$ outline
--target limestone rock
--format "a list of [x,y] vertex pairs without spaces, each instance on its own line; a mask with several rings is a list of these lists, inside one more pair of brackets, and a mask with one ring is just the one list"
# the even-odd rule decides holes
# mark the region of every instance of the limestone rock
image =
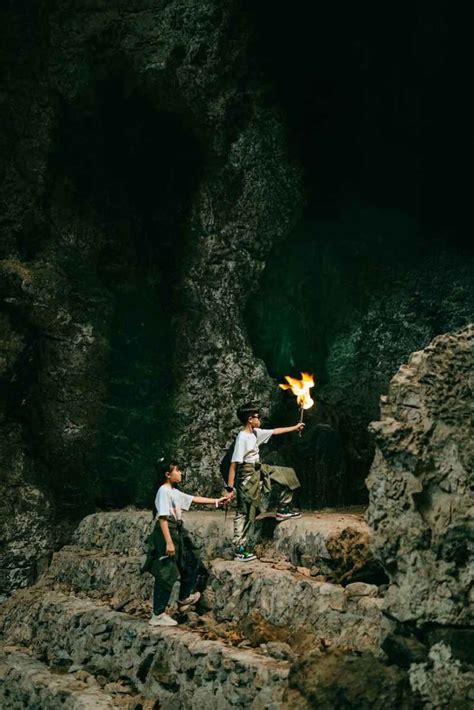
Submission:
[[391,582],[386,599],[388,611],[401,621],[412,621],[419,625],[430,623],[461,626],[472,623],[473,601],[469,596],[474,574],[473,551],[474,547],[473,510],[469,490],[474,469],[473,393],[474,325],[456,333],[438,337],[424,350],[413,354],[391,381],[387,400],[383,403],[381,420],[370,425],[377,444],[377,453],[367,482],[370,495],[368,519],[374,530],[374,548],[388,571]]
[[[243,563],[231,561],[216,560],[212,562],[209,583],[214,595],[213,612],[218,620],[238,622],[244,633],[256,643],[276,641],[287,643],[300,653],[323,644],[351,648],[358,650],[372,649],[375,654],[379,653],[379,640],[386,623],[382,615],[380,607],[382,600],[363,598],[375,603],[362,608],[359,603],[360,597],[347,595],[342,586],[322,582],[258,562]],[[364,585],[370,594],[378,588]]]
[[103,693],[97,688],[89,688],[83,681],[73,677],[52,673],[44,664],[24,653],[10,653],[0,652],[0,705],[5,708],[48,708],[48,710],[58,710],[62,708],[69,710],[104,710],[117,707],[110,695]]
[[201,704],[218,709],[228,704],[244,705],[253,703],[258,709],[280,701],[286,684],[289,670],[289,663],[269,658],[252,650],[232,648],[221,642],[202,638],[199,634],[184,628],[152,628],[145,622],[125,614],[112,611],[89,600],[33,587],[19,593],[4,605],[0,614],[0,625],[8,644],[29,644],[36,655],[44,657],[67,653],[75,665],[80,665],[93,674],[90,680],[94,685],[97,681],[105,687],[107,683],[128,684],[147,698],[158,700],[161,707],[171,710],[177,704],[184,707]]
[[464,668],[460,662],[452,658],[451,649],[442,643],[438,643],[431,647],[428,661],[423,663],[415,663],[410,666],[409,675],[412,688],[421,697],[424,707],[455,708],[461,710],[467,710],[472,707],[474,700],[474,670]]
[[[474,325],[459,332],[438,337],[424,350],[413,354],[391,381],[388,397],[382,401],[382,420],[371,425],[377,446],[376,456],[367,482],[370,494],[368,518],[374,530],[374,548],[391,578],[384,605],[391,617],[398,619],[402,637],[408,621],[426,647],[430,659],[420,664],[406,645],[398,662],[403,666],[411,663],[409,672],[412,687],[429,707],[468,707],[467,690],[472,683],[474,664],[472,648],[474,549],[473,507],[470,492],[474,467],[473,395],[474,359]],[[395,659],[399,655],[389,636],[383,644]]]
[[315,707],[330,710],[334,708],[355,708],[362,710],[385,710],[389,708],[402,708],[406,709],[418,707],[409,686],[407,675],[395,666],[388,666],[367,651],[359,655],[337,652],[314,653],[294,664],[289,679],[289,689],[286,693],[282,707],[286,710],[308,710]]

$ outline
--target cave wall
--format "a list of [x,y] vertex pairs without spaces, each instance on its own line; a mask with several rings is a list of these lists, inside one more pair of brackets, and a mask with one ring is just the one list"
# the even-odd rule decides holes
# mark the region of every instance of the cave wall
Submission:
[[[19,495],[6,498],[1,521],[13,531],[4,552],[16,571],[24,564],[15,540],[31,546],[32,558],[41,554],[60,536],[51,519],[71,522],[93,505],[102,473],[97,455],[109,401],[112,333],[123,272],[107,274],[108,255],[117,250],[127,269],[140,249],[129,249],[131,227],[112,216],[112,188],[99,192],[111,176],[102,125],[95,130],[94,116],[100,109],[100,87],[118,81],[124,102],[131,97],[145,101],[158,116],[175,117],[192,143],[201,145],[199,181],[194,184],[177,219],[156,230],[157,252],[165,250],[166,239],[187,246],[166,286],[178,293],[179,311],[169,315],[176,347],[168,356],[172,383],[161,403],[168,420],[167,452],[180,457],[190,470],[190,489],[220,487],[216,463],[228,438],[235,406],[243,398],[256,397],[268,405],[271,385],[265,367],[251,352],[241,313],[246,300],[255,289],[266,256],[274,240],[284,235],[296,218],[300,202],[299,173],[287,155],[282,119],[266,99],[266,92],[251,60],[252,32],[237,2],[96,2],[9,3],[4,9],[4,53],[7,69],[2,145],[3,164],[2,311],[2,352],[6,352],[3,381],[9,393],[2,429],[6,490],[15,489]],[[35,575],[31,559],[15,577],[13,587],[28,583]],[[24,517],[29,480],[36,499]],[[89,159],[95,150],[97,164]],[[27,461],[23,469],[15,461]],[[12,575],[4,590],[12,587]]]
[[473,396],[474,327],[470,325],[463,330],[437,337],[423,350],[413,353],[392,379],[387,396],[382,398],[380,420],[370,424],[376,443],[376,454],[367,481],[370,497],[368,520],[374,531],[374,551],[389,574],[390,583],[384,602],[386,612],[395,625],[391,633],[384,641],[385,648],[394,661],[408,666],[412,688],[420,693],[424,702],[436,707],[465,707],[473,675],[473,570],[472,473],[474,469],[473,423],[472,418]]
[[[33,4],[24,0],[3,5],[2,41],[5,75],[1,131],[2,181],[1,304],[4,478],[6,490],[31,486],[38,547],[42,554],[55,540],[51,519],[71,520],[97,504],[105,507],[147,502],[153,488],[153,460],[160,454],[179,456],[188,473],[187,487],[201,493],[221,490],[217,464],[238,425],[234,408],[243,400],[258,399],[270,425],[294,423],[295,403],[277,389],[275,380],[290,370],[315,370],[318,406],[309,413],[304,437],[283,437],[266,450],[267,459],[295,465],[304,485],[305,504],[314,507],[366,502],[364,479],[374,453],[366,424],[377,415],[378,397],[401,362],[437,334],[464,325],[473,314],[471,252],[457,252],[460,211],[443,209],[443,234],[426,215],[434,184],[419,167],[433,155],[432,134],[419,143],[434,94],[433,81],[418,49],[413,51],[418,80],[427,85],[419,115],[410,113],[418,101],[419,85],[410,85],[404,109],[405,79],[412,67],[385,50],[359,13],[333,43],[332,31],[340,20],[327,8],[315,24],[305,12],[283,13],[264,2],[244,8],[238,1],[54,0]],[[19,501],[7,497],[1,519],[23,520]],[[391,80],[376,97],[380,81],[379,57]],[[416,28],[399,28],[405,47]],[[446,213],[455,216],[451,243]],[[394,134],[405,146],[401,154],[391,142]],[[423,35],[427,50],[433,53],[437,44]],[[402,128],[394,133],[392,107]],[[14,570],[23,556],[14,552]]]
[[[271,375],[280,380],[284,374],[308,370],[316,374],[316,406],[305,413],[306,429],[303,438],[283,437],[272,446],[283,462],[296,462],[308,503],[315,507],[365,503],[367,499],[365,479],[374,455],[374,442],[368,431],[368,423],[379,416],[379,395],[386,393],[391,376],[412,352],[424,347],[437,335],[460,328],[474,319],[474,270],[470,249],[460,250],[436,234],[420,235],[418,222],[404,213],[354,205],[330,219],[304,218],[292,236],[291,242],[277,247],[267,261],[257,296],[247,307],[246,320],[253,348],[266,364]],[[298,414],[292,396],[281,392],[274,416],[275,420],[293,423]]]

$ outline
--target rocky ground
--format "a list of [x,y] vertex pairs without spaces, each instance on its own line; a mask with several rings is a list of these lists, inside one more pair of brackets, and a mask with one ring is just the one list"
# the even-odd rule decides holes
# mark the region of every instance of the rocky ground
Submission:
[[364,544],[368,558],[369,531],[360,512],[313,514],[277,526],[274,538],[261,541],[262,558],[250,563],[234,562],[230,553],[231,518],[219,513],[195,512],[188,515],[188,525],[201,547],[201,555],[209,575],[203,597],[196,609],[177,617],[181,625],[169,630],[148,627],[152,578],[139,572],[143,559],[144,541],[152,523],[149,512],[127,511],[91,515],[81,522],[70,544],[54,555],[51,566],[35,586],[18,592],[3,605],[1,614],[2,640],[0,696],[9,707],[87,708],[106,707],[198,707],[204,702],[210,707],[222,708],[235,706],[276,707],[283,702],[292,665],[313,652],[324,658],[337,651],[352,654],[369,653],[375,663],[384,663],[379,641],[386,622],[381,614],[383,587],[359,581],[341,585],[331,580],[340,573],[340,562],[327,551],[339,541],[346,550],[348,534]]

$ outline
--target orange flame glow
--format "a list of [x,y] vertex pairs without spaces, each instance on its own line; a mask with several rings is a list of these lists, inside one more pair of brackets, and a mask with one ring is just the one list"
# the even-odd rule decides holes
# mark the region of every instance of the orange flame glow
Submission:
[[310,390],[315,384],[313,375],[306,373],[301,373],[301,381],[290,376],[284,376],[288,384],[280,384],[279,387],[284,390],[291,390],[293,394],[297,397],[297,404],[303,409],[308,409],[312,407],[315,401],[311,397]]

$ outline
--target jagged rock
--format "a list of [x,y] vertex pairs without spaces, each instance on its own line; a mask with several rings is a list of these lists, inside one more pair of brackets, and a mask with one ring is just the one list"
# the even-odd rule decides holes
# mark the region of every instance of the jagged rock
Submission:
[[349,597],[361,597],[368,596],[372,597],[377,596],[378,592],[378,587],[374,585],[367,584],[359,582],[355,582],[350,584],[345,587],[345,594]]
[[450,648],[441,642],[432,646],[429,652],[429,660],[424,663],[414,663],[410,666],[409,675],[412,688],[421,698],[424,707],[432,708],[454,708],[461,710],[467,710],[473,707],[474,699],[474,670],[465,668],[458,660],[453,659]]
[[[0,345],[0,371],[16,383],[9,388],[9,418],[19,430],[13,453],[17,460],[26,457],[39,489],[49,488],[64,520],[91,510],[96,476],[104,478],[106,466],[114,470],[102,496],[119,504],[145,500],[152,486],[152,461],[166,441],[189,467],[193,489],[222,489],[217,464],[236,424],[234,407],[244,398],[257,397],[268,407],[274,387],[264,365],[251,351],[242,315],[249,295],[255,290],[269,250],[295,224],[301,205],[300,175],[286,146],[285,128],[259,72],[254,72],[252,25],[238,2],[195,1],[145,2],[129,7],[118,1],[103,12],[90,3],[85,6],[66,0],[59,4],[37,3],[2,7],[4,82],[2,86],[2,214],[0,331],[5,332],[4,347]],[[164,280],[167,293],[179,289],[179,303],[169,315],[161,286],[148,288],[179,346],[172,353],[174,397],[165,395],[173,426],[157,445],[146,445],[148,457],[137,462],[137,446],[126,420],[111,429],[109,449],[97,451],[107,413],[121,410],[111,396],[114,317],[120,310],[123,293]],[[170,194],[160,203],[160,187],[150,193],[141,163],[133,180],[128,173],[117,193],[116,172],[130,157],[124,144],[130,142],[132,154],[140,140],[126,133],[130,122],[120,119],[136,101],[141,106],[134,133],[142,135],[143,114],[151,116],[149,142],[155,146],[180,130],[171,166]],[[104,161],[103,144],[112,133],[103,110],[125,133],[113,152],[124,151],[119,163]],[[153,204],[134,203],[134,182],[141,177]],[[19,543],[34,549],[35,534],[25,537],[20,525],[16,533]],[[127,371],[116,376],[136,390],[137,374]],[[147,467],[142,486],[134,480],[144,461]],[[35,577],[27,571],[23,578],[12,577],[10,587]],[[137,378],[142,384],[156,379],[146,370]],[[4,364],[4,350],[15,362],[11,370]],[[108,93],[111,87],[122,108],[118,111]],[[1,419],[0,446],[2,458],[6,455]],[[165,348],[157,340],[152,359]],[[153,439],[157,420],[153,412]]]
[[472,664],[472,652],[465,654],[473,617],[472,594],[474,576],[472,506],[470,491],[474,466],[474,440],[472,424],[473,397],[472,380],[474,356],[474,325],[459,332],[438,337],[424,350],[413,354],[392,380],[387,397],[382,401],[382,420],[371,425],[377,446],[376,456],[367,480],[370,496],[368,519],[374,530],[374,549],[388,571],[390,583],[385,599],[386,610],[403,625],[409,622],[430,649],[428,663],[413,663],[410,669],[412,687],[435,707],[456,706],[472,678],[472,665],[462,665],[456,656]]
[[382,648],[386,652],[389,659],[400,667],[409,670],[411,663],[418,663],[426,660],[428,649],[417,639],[412,636],[403,635],[395,633],[392,633],[387,635],[382,644]]
[[[288,570],[276,568],[257,562],[244,563],[216,560],[212,563],[209,584],[214,593],[213,612],[218,620],[239,623],[245,634],[256,643],[271,641],[286,642],[299,651],[317,647],[323,642],[335,646],[349,647],[359,650],[370,649],[378,653],[379,639],[385,622],[380,609],[382,600],[348,595],[342,586],[318,582],[311,578],[304,578]],[[377,588],[368,588],[367,592],[373,594]],[[364,606],[361,600],[371,602]]]
[[294,565],[317,570],[312,575],[321,574],[328,576],[337,583],[345,583],[353,578],[380,583],[386,580],[383,570],[377,569],[371,549],[371,532],[362,514],[348,512],[343,514],[331,513],[305,515],[301,518],[291,520],[275,529],[272,545],[278,553],[286,555]]
[[16,709],[25,708],[47,708],[53,710],[64,708],[68,710],[103,710],[117,707],[110,696],[97,689],[89,688],[82,680],[70,676],[60,675],[51,672],[44,664],[24,653],[8,653],[0,651],[0,705],[4,708]]
[[316,707],[325,710],[358,708],[356,710],[385,710],[389,708],[401,708],[406,709],[419,707],[410,690],[407,675],[395,666],[388,666],[368,652],[357,655],[338,652],[314,653],[294,665],[289,678],[289,689],[285,694],[284,702],[281,707],[286,710],[308,710]]
[[377,454],[367,481],[370,495],[368,519],[374,530],[374,548],[389,572],[391,584],[386,597],[387,609],[401,621],[413,621],[420,625],[429,622],[462,626],[472,618],[472,601],[468,598],[474,575],[473,552],[472,504],[469,491],[474,462],[474,439],[472,425],[473,392],[470,385],[474,355],[474,325],[458,333],[438,337],[424,350],[413,354],[391,381],[387,399],[381,405],[382,419],[370,426],[377,444]]
[[[361,566],[361,560],[370,560],[370,531],[362,515],[351,513],[309,513],[297,519],[286,521],[276,527],[273,540],[266,542],[264,558],[270,562],[282,562],[284,566],[298,566],[324,568],[326,574],[350,577],[352,553],[355,561],[352,572],[356,572]],[[118,511],[90,515],[82,520],[73,535],[72,544],[85,550],[100,550],[106,553],[118,554],[132,557],[142,555],[144,551],[144,542],[152,527],[152,513],[145,511]],[[232,558],[233,511],[226,518],[222,512],[190,511],[186,515],[186,524],[203,558],[209,560],[219,557]],[[334,560],[328,550],[328,546],[333,552]]]
[[221,708],[226,704],[249,705],[262,709],[272,703],[280,700],[286,685],[289,668],[288,662],[274,660],[250,650],[232,648],[220,641],[205,640],[197,633],[181,628],[152,628],[147,623],[91,602],[42,588],[34,587],[21,592],[4,604],[0,614],[0,625],[7,643],[29,644],[36,655],[53,655],[66,652],[74,662],[94,674],[97,681],[103,676],[103,683],[126,682],[146,697],[158,700],[162,708],[204,704],[208,707]]
[[292,661],[295,659],[295,655],[291,648],[289,644],[282,642],[274,641],[270,641],[265,644],[262,644],[262,648],[271,656],[277,659],[282,660],[288,660]]

